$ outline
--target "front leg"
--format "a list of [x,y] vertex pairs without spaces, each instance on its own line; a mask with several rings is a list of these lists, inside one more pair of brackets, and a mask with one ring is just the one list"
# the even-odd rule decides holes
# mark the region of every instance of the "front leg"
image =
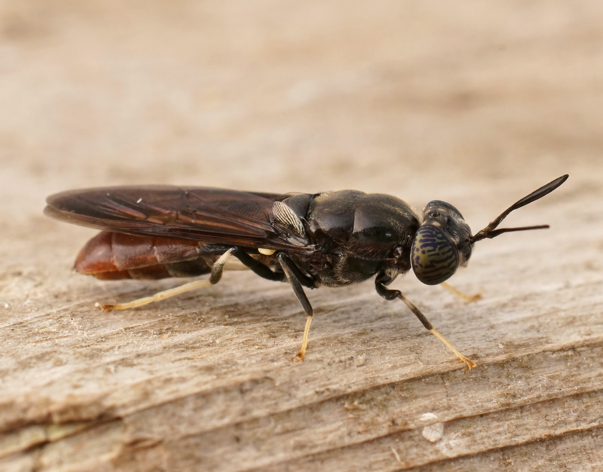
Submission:
[[398,298],[404,302],[407,306],[417,317],[428,331],[429,331],[433,334],[455,354],[466,366],[466,370],[470,370],[475,367],[477,364],[465,357],[434,328],[429,321],[415,305],[411,302],[398,290],[386,288],[385,284],[391,282],[390,278],[384,274],[379,274],[375,281],[377,294],[389,301]]

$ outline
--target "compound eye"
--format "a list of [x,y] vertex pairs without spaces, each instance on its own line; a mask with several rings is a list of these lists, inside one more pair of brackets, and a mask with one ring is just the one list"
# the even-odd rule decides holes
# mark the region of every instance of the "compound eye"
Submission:
[[414,273],[421,282],[427,285],[436,285],[442,283],[453,275],[457,269],[460,261],[458,250],[447,234],[438,227],[431,225],[425,225],[420,227],[415,236],[411,250],[411,260]]

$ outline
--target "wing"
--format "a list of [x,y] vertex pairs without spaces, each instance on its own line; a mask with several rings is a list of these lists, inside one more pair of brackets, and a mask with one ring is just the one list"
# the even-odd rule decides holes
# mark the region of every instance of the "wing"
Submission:
[[273,202],[284,199],[287,195],[246,192],[204,187],[149,186],[122,186],[68,191],[49,196],[47,200],[46,215],[70,223],[127,234],[163,236],[254,248],[312,250],[308,239],[284,230],[274,223]]

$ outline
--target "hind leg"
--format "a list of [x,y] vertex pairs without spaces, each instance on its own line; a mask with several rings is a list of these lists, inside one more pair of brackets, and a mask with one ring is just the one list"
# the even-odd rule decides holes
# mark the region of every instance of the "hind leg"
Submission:
[[209,279],[199,280],[157,293],[152,296],[146,297],[122,304],[105,304],[95,303],[106,312],[114,310],[123,310],[135,308],[166,299],[179,294],[205,287],[213,285],[219,282],[222,276],[226,263],[230,257],[236,250],[234,247],[229,249],[223,254],[218,259],[214,264]]

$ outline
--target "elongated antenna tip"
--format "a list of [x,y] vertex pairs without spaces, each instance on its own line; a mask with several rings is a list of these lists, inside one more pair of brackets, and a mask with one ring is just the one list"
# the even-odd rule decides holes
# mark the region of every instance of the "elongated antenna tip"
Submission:
[[483,239],[491,239],[505,232],[513,232],[548,228],[548,225],[529,226],[525,227],[496,229],[501,222],[513,211],[540,199],[555,190],[567,180],[570,175],[566,174],[543,186],[518,201],[502,213],[486,227],[478,232],[470,240],[470,244]]

